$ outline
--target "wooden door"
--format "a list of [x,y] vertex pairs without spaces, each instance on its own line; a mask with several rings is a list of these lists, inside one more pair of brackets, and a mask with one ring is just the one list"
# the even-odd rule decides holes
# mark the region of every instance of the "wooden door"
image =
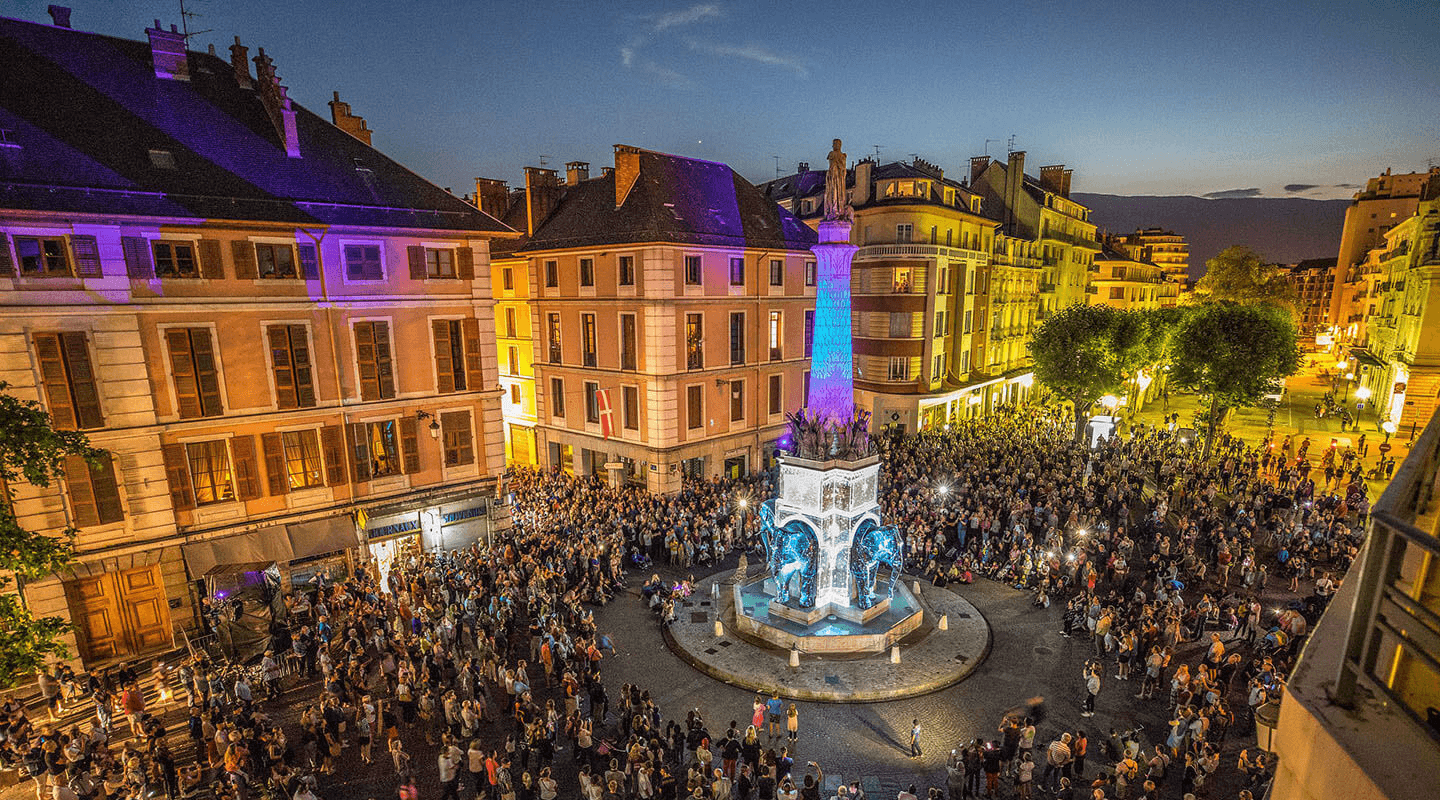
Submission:
[[152,566],[127,571],[116,576],[120,591],[124,624],[131,653],[144,652],[170,643],[172,637],[168,604],[158,566]]
[[72,582],[66,585],[72,620],[75,625],[82,658],[86,661],[114,658],[123,655],[126,649],[119,623],[120,617],[113,576],[102,575],[95,578]]
[[169,608],[158,566],[148,566],[71,582],[67,586],[72,619],[76,626],[82,657],[87,662],[130,656],[170,645],[171,639]]

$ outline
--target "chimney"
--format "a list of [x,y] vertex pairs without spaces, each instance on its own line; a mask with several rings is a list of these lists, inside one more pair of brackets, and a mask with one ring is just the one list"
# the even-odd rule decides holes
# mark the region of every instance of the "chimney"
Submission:
[[162,29],[157,18],[154,28],[146,30],[151,48],[154,73],[157,78],[189,81],[189,70],[186,49],[185,37],[173,24],[168,32]]
[[287,95],[288,89],[281,84],[273,66],[273,62],[265,53],[264,48],[259,48],[257,56],[253,59],[256,65],[256,81],[260,98],[272,122],[289,157],[297,159],[301,156],[298,143],[298,133],[296,125],[296,113]]
[[613,167],[606,166],[601,168],[601,174],[602,178],[607,178],[613,176],[615,171]]
[[1040,184],[1042,189],[1057,194],[1061,194],[1063,189],[1064,165],[1050,165],[1040,167]]
[[803,174],[808,172],[810,167],[809,162],[803,161],[797,163],[797,174]]
[[1073,170],[1065,169],[1063,174],[1061,195],[1068,199],[1070,195]]
[[335,91],[329,104],[332,114],[332,123],[337,127],[367,145],[371,145],[371,138],[372,132],[367,126],[364,118],[352,114],[350,105],[340,100],[339,92]]
[[859,161],[855,164],[854,171],[855,181],[852,201],[852,205],[857,207],[868,203],[871,193],[873,169],[875,165],[874,161],[867,158]]
[[589,163],[581,161],[574,161],[566,163],[566,186],[573,186],[589,178]]
[[991,160],[989,156],[975,156],[970,158],[970,185],[975,185],[980,176],[989,165]]
[[253,82],[249,70],[248,47],[242,46],[238,34],[229,49],[231,56],[231,63],[235,78],[241,88],[253,88]]
[[47,12],[52,17],[53,26],[70,29],[71,25],[70,19],[72,11],[71,8],[58,5],[48,5]]
[[555,170],[534,167],[525,167],[527,218],[527,234],[532,235],[558,205],[560,192],[557,174]]
[[644,151],[636,147],[624,145],[614,145],[615,167],[615,186],[616,208],[621,207],[638,178],[640,167],[640,157]]
[[1024,173],[1026,152],[1022,150],[1010,152],[1006,169],[1005,202],[1005,214],[1008,231],[1014,236],[1016,220],[1016,211],[1024,180]]
[[506,181],[501,180],[481,178],[476,178],[475,204],[483,212],[497,219],[502,219],[507,210],[509,192]]

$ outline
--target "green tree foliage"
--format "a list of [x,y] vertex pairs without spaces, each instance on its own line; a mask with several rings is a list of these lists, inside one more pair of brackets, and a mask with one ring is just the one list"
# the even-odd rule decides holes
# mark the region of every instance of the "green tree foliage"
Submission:
[[[0,472],[6,492],[0,499],[0,570],[14,576],[21,583],[38,580],[63,569],[73,560],[74,528],[67,528],[58,538],[25,530],[14,515],[9,490],[19,480],[44,487],[62,475],[64,458],[78,455],[93,463],[103,452],[90,446],[84,434],[74,431],[57,431],[52,427],[49,414],[35,402],[21,400],[8,393],[8,384],[0,381]],[[35,618],[25,606],[20,591],[9,592],[10,578],[0,578],[0,688],[7,688],[25,680],[51,657],[68,657],[67,648],[58,640],[71,626],[58,617]]]
[[1082,442],[1090,408],[1100,397],[1120,386],[1140,346],[1142,327],[1131,312],[1123,312],[1108,306],[1093,306],[1074,304],[1051,315],[1036,330],[1030,344],[1037,379],[1058,396],[1073,404],[1075,411],[1075,439]]
[[1286,313],[1272,306],[1217,303],[1196,308],[1187,315],[1174,337],[1171,378],[1178,386],[1210,397],[1206,451],[1207,458],[1215,437],[1221,410],[1256,405],[1268,391],[1274,380],[1293,374],[1300,366],[1301,354],[1294,325]]
[[1243,304],[1263,304],[1283,309],[1293,314],[1295,298],[1294,289],[1285,279],[1281,266],[1266,263],[1259,254],[1247,247],[1237,245],[1227,248],[1213,258],[1206,261],[1206,272],[1196,284],[1194,297],[1201,302],[1215,302],[1228,301]]

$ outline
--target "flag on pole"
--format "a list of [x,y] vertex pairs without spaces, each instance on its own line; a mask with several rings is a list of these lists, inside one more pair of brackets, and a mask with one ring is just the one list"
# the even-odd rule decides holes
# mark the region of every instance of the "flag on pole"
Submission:
[[604,389],[596,389],[596,395],[597,405],[599,410],[602,438],[607,440],[614,432],[612,408],[610,402],[608,390]]

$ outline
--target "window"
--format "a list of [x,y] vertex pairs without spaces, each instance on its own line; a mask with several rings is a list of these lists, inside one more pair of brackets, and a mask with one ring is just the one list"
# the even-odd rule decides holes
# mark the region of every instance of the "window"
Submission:
[[77,332],[59,333],[35,333],[33,339],[47,405],[55,428],[63,430],[82,430],[102,427],[104,422],[85,334]]
[[284,469],[289,489],[294,490],[322,486],[324,482],[323,477],[319,442],[317,432],[313,430],[284,432],[280,434],[284,463]]
[[771,259],[769,262],[769,282],[771,286],[783,286],[784,280],[784,263],[783,259]]
[[684,276],[685,284],[690,285],[701,285],[701,257],[698,255],[686,255],[684,258]]
[[223,413],[219,386],[217,361],[209,328],[169,328],[164,333],[170,358],[177,399],[176,413],[183,419],[217,416]]
[[349,244],[344,247],[343,252],[345,264],[346,276],[348,280],[378,281],[384,279],[381,255],[381,246],[372,244]]
[[625,370],[637,370],[637,338],[636,315],[632,314],[621,314],[620,319],[621,338],[620,347],[620,369]]
[[503,289],[508,291],[514,289],[514,284],[513,269],[509,267],[502,268],[502,283]]
[[622,286],[633,286],[635,282],[634,257],[626,255],[618,257],[618,283]]
[[475,460],[471,428],[471,413],[467,410],[441,412],[440,420],[444,462],[445,467],[453,467],[473,464]]
[[685,327],[686,357],[687,370],[704,369],[703,344],[703,314],[687,314]]
[[155,241],[152,245],[156,275],[163,278],[192,278],[200,276],[194,245],[188,242]]
[[424,252],[427,278],[456,278],[455,263],[455,251],[451,249],[443,249],[425,248]]
[[255,247],[259,277],[279,279],[298,277],[295,260],[293,246],[286,244],[274,244],[256,243]]
[[961,352],[961,374],[970,372],[970,352],[968,349]]
[[580,286],[585,287],[594,287],[594,262],[593,258],[581,258],[579,261],[579,274]]
[[913,291],[912,276],[912,270],[908,267],[893,269],[893,280],[892,293],[909,293]]
[[944,376],[944,354],[936,354],[933,359],[933,369],[931,377],[932,382],[941,380]]
[[596,319],[594,314],[581,314],[582,328],[582,349],[583,365],[589,367],[597,367],[597,342]]
[[229,454],[226,441],[224,439],[187,444],[186,449],[196,505],[204,505],[232,501],[235,497]]
[[783,412],[782,379],[782,375],[777,373],[769,376],[768,381],[768,413],[771,415],[777,415]]
[[804,326],[803,349],[803,356],[808,359],[812,356],[815,324],[815,310],[805,310]]
[[563,418],[565,415],[565,405],[564,382],[562,378],[555,377],[551,379],[550,385],[551,403],[551,416]]
[[558,271],[558,262],[555,260],[546,260],[544,264],[545,286],[549,288],[555,288],[559,286]]
[[746,359],[745,334],[745,316],[744,312],[730,313],[729,339],[730,349],[730,365],[740,365],[745,363]]
[[638,419],[639,391],[637,386],[623,386],[622,391],[622,425],[627,430],[638,430]]
[[308,408],[316,405],[309,354],[307,330],[303,324],[269,325],[267,329],[275,387],[277,408],[281,409]]
[[769,350],[769,360],[774,361],[781,360],[783,356],[782,351],[783,320],[781,311],[771,310],[768,316]]
[[505,308],[505,323],[506,337],[515,339],[517,330],[515,309],[512,307]]
[[745,416],[744,405],[744,380],[732,380],[730,383],[730,420],[733,422],[742,422]]
[[1123,299],[1124,295],[1124,287],[1110,287],[1110,299]]
[[910,365],[908,357],[891,357],[889,360],[889,380],[894,381],[904,381],[909,379],[909,367]]
[[559,313],[548,313],[547,318],[548,342],[548,361],[552,364],[562,364],[561,318]]
[[743,257],[733,257],[729,259],[729,267],[730,285],[735,286],[743,286],[745,282],[745,262]]
[[[954,240],[954,229],[947,228],[946,233],[946,246],[953,246]],[[947,195],[947,204],[949,204],[950,200]]]
[[686,386],[687,408],[687,428],[693,430],[703,427],[703,386],[699,385]]
[[514,375],[520,374],[518,370],[518,348],[510,345],[507,349],[507,374]]
[[913,224],[908,223],[896,224],[896,243],[910,243],[913,237]]
[[810,387],[811,371],[806,369],[802,374],[802,388],[803,402],[808,403]]
[[519,384],[513,384],[509,387],[510,391],[510,402],[515,405],[519,405],[521,402],[521,394]]
[[937,337],[943,336],[945,332],[944,328],[945,324],[945,310],[937,310],[935,314],[934,329],[933,327],[932,336]]
[[931,225],[929,236],[929,244],[934,245],[938,243],[938,226]]
[[13,239],[22,277],[28,275],[52,277],[72,275],[65,240],[61,238],[41,238],[17,236]]
[[948,292],[949,280],[949,266],[942,266],[939,272],[939,279],[936,286],[936,290],[937,294],[943,294]]
[[432,332],[436,364],[437,390],[440,394],[467,390],[466,356],[464,346],[464,333],[462,320],[432,320]]
[[389,329],[389,323],[385,321],[367,321],[354,323],[354,332],[361,399],[366,401],[393,398],[395,394],[394,377]]
[[968,334],[972,332],[973,312],[972,310],[966,309],[964,316],[963,333]]
[[599,387],[598,382],[590,381],[583,382],[584,395],[585,415],[587,423],[597,424],[600,422],[599,401],[598,397]]
[[910,337],[912,328],[911,313],[907,312],[891,312],[889,315],[889,334],[890,338],[906,338]]
[[75,526],[80,528],[121,521],[124,516],[112,460],[110,454],[102,454],[94,467],[81,456],[66,456],[62,462],[66,486]]
[[813,287],[817,285],[817,266],[815,261],[805,261],[805,285],[808,287]]
[[393,419],[380,422],[364,423],[357,424],[356,451],[357,464],[362,463],[367,464],[368,468],[357,469],[357,475],[368,475],[365,479],[381,478],[402,473],[397,443],[396,423]]

